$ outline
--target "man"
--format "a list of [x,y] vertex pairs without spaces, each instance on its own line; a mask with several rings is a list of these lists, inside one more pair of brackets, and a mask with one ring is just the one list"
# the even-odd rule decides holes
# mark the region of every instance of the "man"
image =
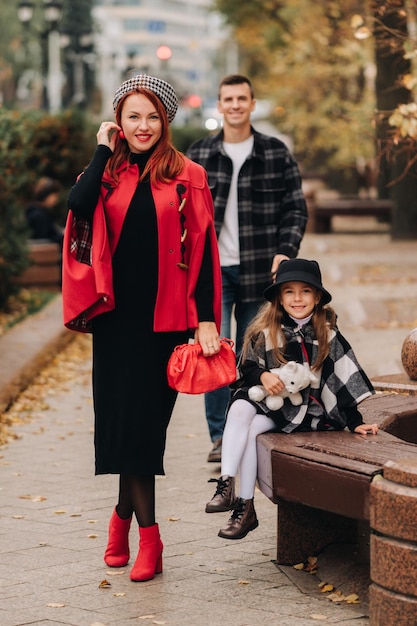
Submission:
[[[240,351],[245,329],[263,302],[263,291],[271,283],[281,260],[296,257],[307,223],[307,210],[301,186],[301,180],[297,164],[286,146],[279,139],[258,133],[251,125],[250,116],[256,105],[252,85],[246,76],[232,75],[224,78],[220,84],[217,106],[224,119],[221,133],[198,140],[189,148],[187,155],[206,169],[215,209],[215,220],[222,270],[222,315],[221,336],[231,337],[231,319],[233,310],[236,323],[236,353]],[[206,417],[213,446],[207,462],[220,462],[222,437],[230,392],[228,386],[205,395]]]

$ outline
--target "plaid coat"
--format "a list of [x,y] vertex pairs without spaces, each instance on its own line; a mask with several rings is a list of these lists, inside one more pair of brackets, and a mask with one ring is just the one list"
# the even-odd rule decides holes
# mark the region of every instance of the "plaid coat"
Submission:
[[[252,152],[241,168],[238,181],[238,208],[239,222],[241,299],[245,302],[257,301],[263,299],[263,291],[271,282],[270,270],[273,257],[279,253],[294,259],[297,255],[307,222],[307,209],[301,186],[301,180],[297,164],[284,143],[277,139],[257,132],[252,128],[254,143]],[[223,131],[214,136],[207,137],[194,143],[187,152],[187,156],[199,163],[206,169],[215,209],[215,229],[218,237],[222,226],[232,177],[232,162],[223,149]]]
[[[360,402],[374,393],[372,385],[356,358],[350,345],[337,328],[329,330],[329,354],[326,358],[320,371],[313,370],[318,381],[302,391],[303,405],[293,406],[287,397],[284,401],[284,406],[278,411],[270,411],[264,402],[253,402],[248,399],[247,391],[250,386],[260,384],[260,376],[264,371],[280,366],[275,356],[268,330],[264,330],[259,336],[253,339],[245,362],[241,364],[240,369],[243,377],[240,381],[240,386],[231,401],[241,398],[248,400],[276,422],[279,430],[285,432],[291,432],[295,430],[341,430],[347,426],[351,430],[363,422],[362,417],[357,407]],[[318,345],[312,324],[309,323],[302,327],[289,324],[281,326],[288,342],[284,353],[288,360],[294,360],[308,367],[317,357]]]

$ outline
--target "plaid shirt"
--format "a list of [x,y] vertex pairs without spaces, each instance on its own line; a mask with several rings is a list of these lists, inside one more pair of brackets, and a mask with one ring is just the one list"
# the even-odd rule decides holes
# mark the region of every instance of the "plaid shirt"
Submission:
[[[284,254],[291,258],[296,258],[307,221],[307,209],[301,186],[301,179],[297,164],[284,143],[277,139],[257,132],[252,128],[254,143],[252,152],[241,168],[238,180],[238,208],[239,222],[241,299],[246,302],[262,300],[264,289],[271,283],[271,275],[270,271],[273,257],[277,254]],[[215,209],[215,229],[218,237],[222,226],[231,182],[233,165],[223,148],[223,130],[218,135],[206,137],[194,143],[187,152],[187,156],[200,164],[206,169]]]

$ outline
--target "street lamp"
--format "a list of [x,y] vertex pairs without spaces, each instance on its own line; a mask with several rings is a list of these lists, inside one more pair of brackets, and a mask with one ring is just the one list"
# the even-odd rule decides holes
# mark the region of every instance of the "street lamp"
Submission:
[[[49,112],[54,113],[58,112],[61,108],[62,101],[61,94],[61,72],[60,49],[60,37],[58,29],[58,23],[61,18],[62,12],[62,4],[61,0],[43,0],[43,16],[47,25],[46,32],[42,33],[37,33],[42,37],[47,35],[47,68],[46,87],[48,107]],[[32,20],[35,7],[33,0],[20,0],[17,10],[19,21],[23,24],[24,28],[28,28]]]

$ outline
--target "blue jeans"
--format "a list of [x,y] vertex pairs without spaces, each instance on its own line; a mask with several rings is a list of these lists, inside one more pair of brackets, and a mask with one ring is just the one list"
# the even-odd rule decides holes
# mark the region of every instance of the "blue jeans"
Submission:
[[[236,337],[235,346],[237,355],[241,350],[245,331],[247,326],[257,312],[263,301],[259,301],[244,303],[239,300],[239,283],[240,279],[239,270],[239,266],[221,267],[222,275],[222,318],[220,334],[221,337],[231,337],[231,320],[233,311],[236,322]],[[205,394],[205,408],[210,437],[213,442],[222,437],[225,423],[227,405],[230,399],[230,388],[226,386],[209,393]]]

